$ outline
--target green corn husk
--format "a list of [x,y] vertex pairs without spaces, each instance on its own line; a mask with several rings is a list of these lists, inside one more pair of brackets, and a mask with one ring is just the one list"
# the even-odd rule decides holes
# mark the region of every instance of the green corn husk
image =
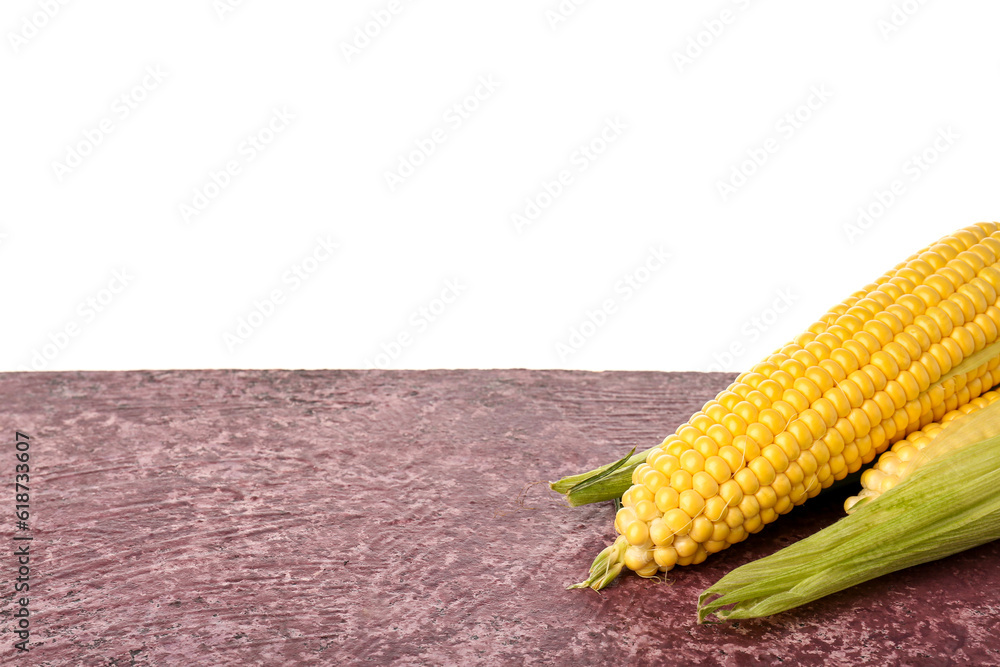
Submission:
[[585,473],[566,477],[550,484],[550,488],[565,496],[572,507],[609,500],[619,499],[632,484],[632,474],[636,467],[644,463],[652,448],[635,455],[635,448],[619,460]]
[[1000,436],[1000,401],[966,417],[957,418],[924,453],[930,461],[923,463],[898,485],[832,525],[772,555],[737,568],[703,592],[699,599],[698,618],[700,624],[711,614],[723,620],[753,618],[779,613],[882,575],[931,560],[935,560],[1000,538]]
[[629,545],[624,536],[619,536],[614,543],[605,548],[595,559],[590,569],[590,576],[585,581],[567,586],[567,590],[591,587],[595,591],[604,588],[616,578],[624,566],[624,556]]

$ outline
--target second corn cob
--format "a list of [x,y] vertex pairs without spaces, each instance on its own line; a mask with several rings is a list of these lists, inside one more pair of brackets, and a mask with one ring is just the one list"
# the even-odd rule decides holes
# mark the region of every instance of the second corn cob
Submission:
[[928,458],[928,446],[957,418],[975,413],[1000,400],[1000,391],[993,390],[986,393],[962,407],[945,414],[941,420],[911,434],[894,444],[891,449],[883,453],[874,466],[866,470],[861,477],[862,491],[856,496],[852,496],[845,501],[845,511],[851,513],[867,501],[878,497],[883,493],[893,488],[924,460]]
[[1000,479],[1000,403],[994,400],[937,426],[934,440],[906,464],[906,474],[899,484],[867,502],[855,504],[850,515],[780,551],[729,572],[699,597],[699,623],[713,613],[721,619],[753,618],[778,613],[890,572],[945,557],[1000,538],[1000,494],[995,493]]

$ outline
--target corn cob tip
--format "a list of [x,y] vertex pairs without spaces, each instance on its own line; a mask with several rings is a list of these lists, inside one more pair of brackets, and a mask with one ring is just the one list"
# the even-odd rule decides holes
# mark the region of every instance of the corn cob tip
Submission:
[[590,577],[584,581],[568,586],[567,590],[589,587],[596,591],[602,589],[608,585],[616,578],[623,568],[625,560],[625,554],[629,545],[624,536],[619,536],[615,542],[604,549],[595,559],[590,569]]

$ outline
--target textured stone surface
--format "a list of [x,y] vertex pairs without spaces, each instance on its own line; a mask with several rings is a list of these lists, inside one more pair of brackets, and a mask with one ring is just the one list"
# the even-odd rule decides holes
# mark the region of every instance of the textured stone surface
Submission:
[[[0,376],[5,439],[18,428],[33,435],[34,647],[26,664],[392,664],[553,663],[734,665],[909,664],[998,664],[1000,545],[994,544],[880,579],[771,619],[699,626],[694,622],[697,594],[729,570],[811,533],[839,517],[845,491],[822,495],[745,542],[696,566],[674,570],[665,584],[626,575],[603,593],[563,589],[584,576],[593,556],[613,536],[611,504],[569,509],[540,482],[608,462],[633,446],[652,446],[730,381],[727,375],[519,371],[355,372],[176,371],[172,372],[11,374]],[[11,557],[0,559],[3,604],[1,662],[11,663]],[[12,482],[13,452],[3,448],[3,488]],[[3,531],[9,545],[12,520]]]

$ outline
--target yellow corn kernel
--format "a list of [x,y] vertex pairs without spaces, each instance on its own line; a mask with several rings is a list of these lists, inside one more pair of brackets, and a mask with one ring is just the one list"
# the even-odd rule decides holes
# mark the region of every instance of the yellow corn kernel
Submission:
[[641,484],[634,484],[629,490],[631,493],[631,498],[634,504],[642,500],[653,500],[655,496],[650,490]]
[[743,500],[744,493],[739,483],[734,479],[730,479],[721,485],[719,494],[724,500],[729,508],[734,508]]
[[652,551],[635,545],[628,547],[625,553],[624,560],[625,566],[634,571],[642,570],[648,566],[652,559]]
[[738,484],[744,495],[753,494],[759,489],[760,483],[755,473],[750,468],[743,468],[734,475],[733,479]]
[[663,520],[658,518],[651,522],[649,526],[649,536],[654,545],[659,547],[664,546],[669,546],[673,541],[674,533]]
[[705,462],[704,471],[712,477],[717,484],[722,484],[731,477],[732,470],[726,460],[720,456],[710,456]]
[[649,532],[648,525],[643,521],[637,520],[628,524],[624,533],[626,538],[631,545],[636,546],[644,544],[649,538]]
[[678,507],[679,503],[679,493],[672,487],[666,486],[658,490],[655,497],[655,503],[658,509],[662,514]]
[[647,500],[644,499],[635,504],[634,509],[636,517],[639,521],[648,522],[661,515],[653,501]]
[[692,489],[684,491],[680,494],[679,503],[679,508],[692,518],[699,516],[703,510],[705,505],[705,499],[696,491]]
[[679,492],[682,492],[692,488],[693,483],[691,473],[683,469],[675,472],[671,477],[670,482],[670,486]]
[[770,486],[762,486],[754,496],[756,498],[758,505],[761,509],[772,508],[777,503],[778,497],[774,489]]
[[659,490],[661,488],[669,484],[669,480],[667,476],[658,470],[653,469],[647,472],[640,481],[642,485],[651,491],[655,495]]
[[[751,461],[748,467],[756,477],[759,485],[764,486],[770,485],[774,480],[776,473],[774,468],[770,463],[767,458],[760,456]],[[747,492],[747,490],[744,486],[744,491]]]
[[675,456],[669,454],[665,454],[658,457],[653,464],[654,469],[666,476],[668,478],[681,467],[679,461]]
[[698,438],[694,444],[694,449],[702,456],[706,459],[717,454],[719,449],[718,442],[706,435]]
[[698,548],[698,542],[687,535],[675,537],[673,545],[672,545],[680,558],[686,558],[694,555]]
[[710,521],[719,521],[725,519],[729,508],[727,502],[719,493],[707,499],[703,513]]
[[677,563],[678,557],[676,550],[671,546],[654,548],[653,555],[654,561],[661,570],[666,571],[670,570]]
[[616,512],[615,526],[616,532],[620,534],[624,534],[627,526],[636,520],[636,516],[634,510],[628,507],[623,507]]
[[745,466],[746,462],[743,452],[732,445],[728,445],[720,448],[719,457],[723,459],[732,472],[734,472]]
[[692,479],[692,490],[696,492],[703,498],[707,499],[717,495],[719,488],[719,484],[715,477],[705,471],[695,473]]
[[693,520],[689,535],[694,541],[701,543],[710,539],[714,531],[714,523],[704,516],[698,516]]
[[678,536],[687,534],[690,528],[691,518],[685,511],[679,508],[675,508],[665,513],[662,519],[673,535]]
[[734,445],[737,450],[740,451],[742,460],[744,463],[757,457],[760,453],[760,447],[756,441],[750,437],[746,436],[742,436],[734,439]]
[[692,475],[697,472],[703,470],[705,458],[701,453],[694,449],[684,452],[680,458],[681,468]]
[[748,495],[745,495],[739,506],[739,508],[744,517],[745,521],[758,514],[760,508],[759,503],[754,495]]
[[777,519],[778,514],[772,506],[768,508],[763,508],[758,516],[761,520],[764,525],[771,523]]

